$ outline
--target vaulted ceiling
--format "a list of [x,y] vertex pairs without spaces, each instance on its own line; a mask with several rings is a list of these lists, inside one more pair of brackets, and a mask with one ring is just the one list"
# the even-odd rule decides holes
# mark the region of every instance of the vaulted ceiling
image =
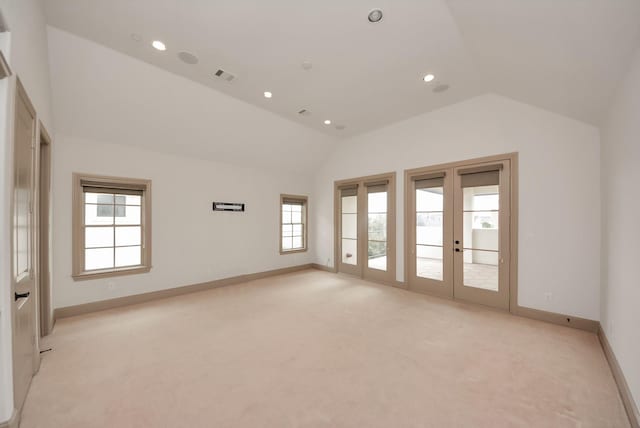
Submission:
[[[337,136],[351,136],[491,91],[595,125],[601,121],[617,83],[625,71],[640,38],[640,1],[634,0],[351,0],[328,0],[309,2],[297,0],[160,0],[46,0],[48,23],[268,110],[309,127]],[[366,15],[376,7],[384,13],[382,21],[370,24]],[[197,56],[198,64],[187,64],[177,57],[183,50]],[[236,76],[231,84],[213,75],[220,68]],[[163,52],[151,48],[152,40],[161,40],[168,48]],[[429,72],[436,76],[434,81],[426,84],[422,77]],[[274,96],[268,100],[262,94],[269,90]],[[447,91],[433,91],[446,85]],[[304,108],[311,114],[298,114]],[[302,66],[310,62],[310,70]]]

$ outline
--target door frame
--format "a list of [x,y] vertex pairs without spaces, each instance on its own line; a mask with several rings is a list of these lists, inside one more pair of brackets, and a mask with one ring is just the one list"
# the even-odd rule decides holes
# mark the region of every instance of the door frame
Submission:
[[508,311],[516,314],[518,307],[518,273],[517,269],[518,263],[518,208],[519,204],[518,191],[518,152],[504,154],[489,156],[410,169],[404,170],[404,207],[405,211],[404,226],[404,256],[404,273],[405,283],[408,289],[427,294],[433,294],[440,297],[453,298],[453,293],[450,297],[444,293],[436,294],[418,287],[412,287],[411,280],[410,259],[412,252],[411,246],[414,239],[412,235],[415,213],[413,209],[415,202],[412,193],[413,188],[412,181],[416,177],[441,170],[451,170],[455,168],[466,167],[484,163],[493,163],[504,161],[510,161],[510,173],[509,182],[511,193],[510,197],[509,238],[509,302]]
[[36,193],[35,197],[36,203],[35,215],[36,229],[36,268],[38,315],[38,323],[39,337],[50,335],[54,325],[52,302],[52,291],[51,287],[52,281],[52,232],[51,227],[52,221],[51,176],[52,154],[52,139],[41,121],[38,121],[36,153]]
[[[459,276],[454,275],[453,291],[455,300],[466,301],[505,310],[509,310],[509,300],[510,292],[509,288],[503,285],[509,283],[509,277],[510,263],[504,263],[505,258],[510,261],[511,246],[509,241],[511,229],[509,222],[511,208],[510,203],[511,194],[510,185],[510,161],[505,160],[482,163],[475,163],[471,168],[457,167],[453,169],[454,189],[454,208],[453,212],[454,224],[454,237],[462,237],[462,247],[460,252],[454,252],[453,272],[462,273],[464,268],[464,253],[466,245],[464,235],[464,196],[462,184],[462,175],[466,169],[468,173],[490,171],[498,167],[499,179],[499,257],[498,261],[499,285],[497,292],[475,287],[465,286],[464,281],[464,273]],[[506,234],[501,232],[507,230]]]
[[[440,166],[434,166],[405,171],[405,230],[410,231],[405,236],[405,285],[409,290],[438,296],[453,299],[453,278],[449,276],[453,273],[444,269],[444,265],[453,265],[453,225],[448,223],[453,220],[444,214],[453,211],[453,198],[444,199],[443,210],[443,277],[442,281],[427,278],[423,278],[411,283],[410,278],[417,277],[417,266],[415,254],[416,242],[416,234],[410,232],[417,227],[416,220],[416,200],[413,182],[418,178],[429,178],[443,175],[443,194],[450,194],[453,190],[453,178],[448,169]],[[409,175],[407,180],[407,171],[416,171]]]
[[[396,250],[397,246],[396,221],[396,171],[391,172],[334,181],[334,271],[355,275],[363,279],[394,286],[397,286],[396,275]],[[350,266],[345,269],[341,270],[341,204],[340,189],[349,186],[357,186],[358,210],[358,222],[357,226],[358,236],[358,255],[367,254],[367,240],[359,237],[368,234],[367,223],[360,220],[362,209],[367,209],[367,199],[366,184],[378,182],[388,180],[387,247],[387,271],[374,272],[366,267],[366,259],[359,259],[359,266]]]

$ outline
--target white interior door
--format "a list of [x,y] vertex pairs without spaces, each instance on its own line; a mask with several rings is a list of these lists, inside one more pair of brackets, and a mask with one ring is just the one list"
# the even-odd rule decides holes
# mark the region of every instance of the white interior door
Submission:
[[17,84],[14,142],[14,176],[13,199],[12,248],[13,284],[12,283],[13,345],[14,402],[17,409],[22,408],[34,371],[34,362],[36,358],[36,306],[35,283],[33,266],[34,260],[34,192],[35,113],[32,108],[21,85]]

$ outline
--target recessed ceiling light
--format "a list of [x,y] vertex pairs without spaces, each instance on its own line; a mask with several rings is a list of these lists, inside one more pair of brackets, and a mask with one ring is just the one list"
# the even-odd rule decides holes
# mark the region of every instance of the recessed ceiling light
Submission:
[[426,74],[423,78],[424,82],[428,82],[427,83],[431,82],[435,79],[435,75],[431,74]]
[[267,98],[272,98],[272,93],[268,91],[265,91],[264,93],[264,97]]
[[324,121],[325,126],[326,125],[330,125],[331,124],[331,120],[328,120],[328,119]]
[[383,12],[379,9],[374,9],[369,12],[368,17],[369,22],[375,23],[380,22],[383,16]]
[[165,51],[166,49],[166,47],[164,43],[158,40],[156,40],[152,42],[152,46],[156,49],[160,51]]

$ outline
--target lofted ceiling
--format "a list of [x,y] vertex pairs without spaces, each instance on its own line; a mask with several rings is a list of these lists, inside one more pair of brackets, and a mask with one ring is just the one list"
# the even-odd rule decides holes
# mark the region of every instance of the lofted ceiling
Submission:
[[[108,0],[46,0],[47,23],[271,111],[286,118],[337,137],[355,135],[488,92],[494,92],[598,126],[617,83],[625,71],[640,38],[640,1],[634,0],[335,0],[308,2],[297,0]],[[366,14],[375,7],[384,10],[382,22],[369,23]],[[185,64],[176,55],[183,50],[198,56],[198,64]],[[213,75],[220,68],[236,76],[231,84]],[[150,46],[153,39],[165,42],[167,50],[161,53]],[[421,80],[429,72],[437,77],[431,84]],[[435,87],[446,84],[450,89],[434,93]],[[270,100],[263,96],[265,90],[274,93]],[[302,67],[306,60],[313,66],[308,71]],[[309,110],[310,115],[297,114],[302,109]]]

